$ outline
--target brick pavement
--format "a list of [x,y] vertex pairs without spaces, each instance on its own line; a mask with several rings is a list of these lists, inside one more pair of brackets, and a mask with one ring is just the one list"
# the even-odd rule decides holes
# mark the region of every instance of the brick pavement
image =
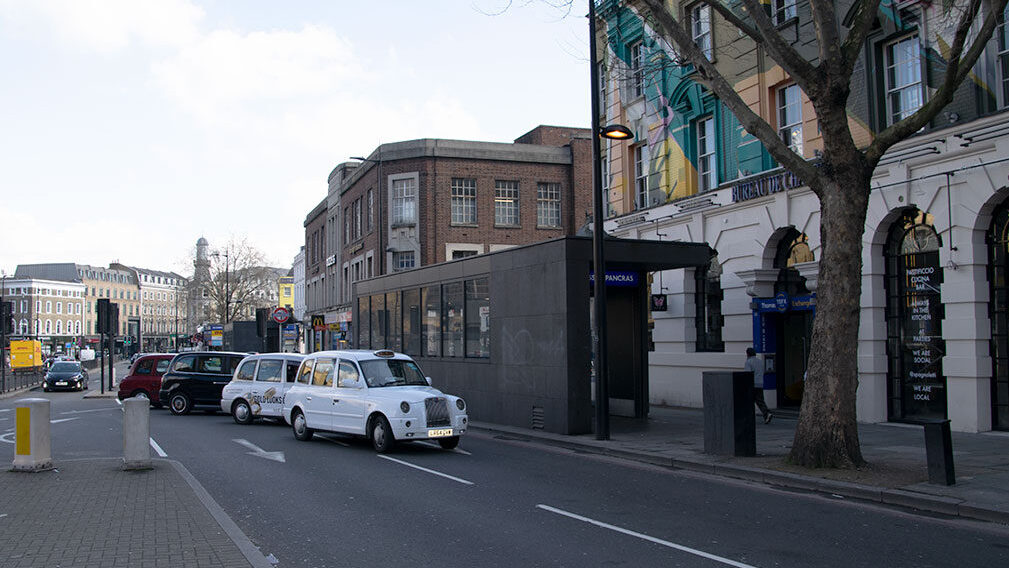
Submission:
[[261,568],[270,565],[204,491],[180,465],[168,460],[154,460],[153,469],[141,471],[123,471],[121,458],[108,459],[61,460],[55,470],[36,473],[0,471],[0,566],[7,568],[156,568],[167,567]]

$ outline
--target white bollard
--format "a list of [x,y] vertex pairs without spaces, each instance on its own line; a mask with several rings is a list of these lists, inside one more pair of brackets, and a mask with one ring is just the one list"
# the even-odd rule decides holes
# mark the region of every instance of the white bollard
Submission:
[[51,414],[50,401],[46,399],[36,398],[21,399],[16,409],[15,444],[15,456],[13,462],[13,471],[39,471],[51,469],[53,465],[51,455],[50,418]]
[[152,464],[150,453],[150,425],[149,421],[150,405],[148,399],[130,398],[123,401],[123,431],[124,469],[130,470],[150,468]]

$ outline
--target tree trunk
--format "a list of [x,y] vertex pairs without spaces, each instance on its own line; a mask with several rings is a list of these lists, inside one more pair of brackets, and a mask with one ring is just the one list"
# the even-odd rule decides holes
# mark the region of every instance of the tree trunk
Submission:
[[868,203],[870,172],[856,159],[846,164],[833,163],[833,169],[827,165],[820,193],[822,250],[820,254],[816,312],[813,326],[811,350],[798,424],[789,458],[789,462],[807,467],[855,468],[864,465],[859,442],[856,418],[857,361],[860,297],[862,286],[862,241]]

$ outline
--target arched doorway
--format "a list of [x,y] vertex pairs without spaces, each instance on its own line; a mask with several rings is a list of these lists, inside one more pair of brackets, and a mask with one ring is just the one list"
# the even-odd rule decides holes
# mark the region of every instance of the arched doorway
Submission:
[[940,238],[933,225],[933,216],[910,207],[891,226],[885,247],[887,304],[888,418],[894,421],[946,418],[947,413],[945,377],[942,370],[942,358],[946,351],[941,326],[944,315],[940,294],[943,273],[939,261]]
[[775,298],[788,297],[787,308],[777,314],[777,335],[779,339],[775,356],[775,367],[778,407],[798,407],[802,398],[806,368],[810,350],[814,312],[812,308],[814,302],[808,302],[805,306],[795,299],[811,298],[811,294],[806,285],[805,280],[793,266],[797,264],[815,261],[814,256],[808,245],[808,236],[791,227],[778,244],[773,267],[779,270],[774,290]]
[[991,326],[990,352],[993,364],[991,386],[992,408],[992,428],[996,430],[1009,430],[1009,202],[1005,202],[995,210],[987,238],[989,253],[988,274],[990,290],[989,310]]

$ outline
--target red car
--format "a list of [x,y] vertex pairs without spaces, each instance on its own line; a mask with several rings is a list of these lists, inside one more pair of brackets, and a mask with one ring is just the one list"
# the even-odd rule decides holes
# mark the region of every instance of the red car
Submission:
[[162,407],[158,396],[161,386],[162,376],[167,370],[175,354],[150,354],[139,356],[132,365],[128,374],[119,384],[118,397],[121,400],[132,397],[147,398],[154,407]]

